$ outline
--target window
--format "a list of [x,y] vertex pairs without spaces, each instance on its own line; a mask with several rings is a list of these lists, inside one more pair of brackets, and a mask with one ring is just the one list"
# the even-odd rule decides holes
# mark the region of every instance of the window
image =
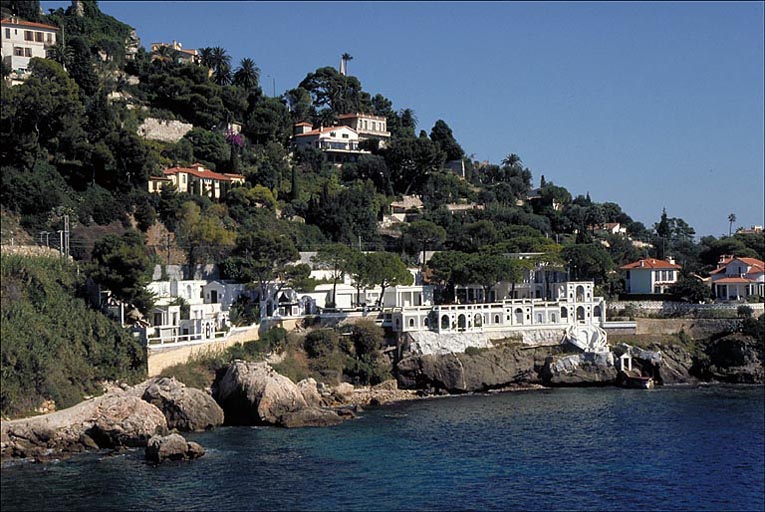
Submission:
[[344,133],[340,136],[343,138],[347,139],[349,138],[349,134],[345,133]]
[[10,30],[11,29],[7,28],[5,30],[5,37],[6,39],[10,39],[11,35],[10,34]]
[[53,34],[49,33],[47,35],[47,42],[49,43],[53,43]]
[[44,36],[42,32],[35,32],[35,41],[38,42],[43,42],[44,40]]
[[24,55],[24,48],[14,47],[14,55],[23,57]]
[[27,41],[32,41],[34,40],[32,31],[24,31],[24,40]]
[[24,56],[27,57],[32,57],[32,55],[31,48],[25,48],[24,51]]

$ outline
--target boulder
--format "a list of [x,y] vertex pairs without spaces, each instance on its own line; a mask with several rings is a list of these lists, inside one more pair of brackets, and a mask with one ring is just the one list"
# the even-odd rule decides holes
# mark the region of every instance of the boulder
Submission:
[[706,348],[705,352],[707,357],[700,366],[700,371],[705,378],[724,382],[733,383],[760,384],[765,382],[765,346],[762,341],[739,333],[735,333],[713,340]]
[[102,448],[113,448],[123,446],[144,446],[149,439],[156,434],[167,433],[167,422],[161,411],[156,407],[134,396],[113,396],[105,399],[99,406],[91,428],[85,432]]
[[355,416],[346,414],[340,414],[336,411],[322,408],[309,406],[286,414],[280,417],[277,424],[287,428],[310,427],[323,427],[336,425],[342,422],[349,417]]
[[278,424],[281,417],[287,414],[307,407],[307,403],[298,387],[288,378],[279,374],[264,362],[252,363],[236,361],[229,366],[226,371],[212,386],[213,396],[223,408],[227,424],[236,425]]
[[428,389],[453,393],[474,392],[503,387],[513,384],[535,384],[540,382],[535,368],[543,366],[544,359],[549,353],[549,349],[505,346],[493,349],[486,349],[473,353],[410,356],[397,363],[396,374],[398,386],[404,389]]
[[296,384],[308,406],[320,406],[322,403],[322,397],[319,392],[316,380],[312,378],[302,379]]
[[546,360],[541,375],[543,382],[550,386],[585,386],[613,384],[616,380],[618,372],[614,365],[612,352],[600,353],[585,352],[587,353],[569,355],[561,357],[549,356]]
[[168,460],[188,460],[200,457],[205,453],[204,449],[198,443],[188,442],[179,434],[174,433],[166,436],[156,435],[150,438],[145,449],[145,458],[151,462],[158,464]]
[[342,382],[333,388],[332,394],[335,399],[340,402],[344,402],[351,398],[353,394],[354,390],[354,386],[350,383]]
[[150,381],[142,396],[143,400],[156,406],[164,415],[167,421],[168,428],[183,431],[200,431],[209,429],[223,424],[224,420],[223,410],[210,395],[200,390],[188,387],[174,378],[161,377]]

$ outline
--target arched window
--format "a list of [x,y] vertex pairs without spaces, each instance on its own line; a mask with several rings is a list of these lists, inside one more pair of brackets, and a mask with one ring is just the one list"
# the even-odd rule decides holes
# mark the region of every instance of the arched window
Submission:
[[415,322],[414,318],[410,318],[409,321],[409,327],[414,327],[415,323]]
[[474,322],[473,323],[474,327],[481,327],[483,323],[483,319],[481,314],[476,314],[474,318]]
[[557,323],[557,317],[555,313],[551,313],[550,316],[551,323]]
[[576,289],[576,301],[579,302],[584,302],[585,292],[584,288],[582,285],[578,285]]
[[600,306],[595,306],[595,307],[593,311],[593,316],[596,317],[600,317],[601,315],[601,310]]
[[495,324],[499,324],[500,322],[500,315],[494,315],[494,322]]
[[466,328],[466,318],[464,314],[460,314],[458,317],[458,329],[463,330]]
[[523,324],[523,311],[521,308],[517,308],[514,313],[515,315],[515,323],[519,324]]
[[580,306],[579,306],[576,311],[576,317],[578,321],[584,321],[585,319],[585,311],[584,307]]
[[443,315],[441,318],[441,329],[449,329],[450,322],[449,320],[449,316],[447,315]]
[[567,308],[563,307],[561,309],[561,319],[565,319],[568,317],[568,313]]
[[537,323],[540,324],[544,323],[544,318],[542,313],[538,313],[537,316]]

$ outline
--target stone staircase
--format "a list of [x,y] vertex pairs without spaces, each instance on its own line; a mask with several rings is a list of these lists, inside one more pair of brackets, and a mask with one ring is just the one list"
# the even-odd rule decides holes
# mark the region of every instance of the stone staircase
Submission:
[[601,353],[610,351],[607,341],[607,334],[603,329],[595,325],[588,325],[581,324],[571,326],[568,330],[566,336],[566,340],[573,345],[585,352],[592,352]]

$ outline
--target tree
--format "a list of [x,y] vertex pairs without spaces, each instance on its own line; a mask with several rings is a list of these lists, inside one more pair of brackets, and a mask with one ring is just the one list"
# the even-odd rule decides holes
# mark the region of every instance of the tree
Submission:
[[428,220],[419,220],[408,224],[404,232],[404,238],[412,240],[422,253],[422,268],[425,269],[426,253],[429,247],[437,246],[443,243],[446,238],[446,230],[442,227]]
[[481,253],[471,253],[464,264],[459,275],[459,280],[458,284],[462,285],[477,284],[481,285],[484,291],[484,302],[488,302],[490,297],[489,295],[491,288],[501,281],[507,280],[514,283],[520,280],[521,274],[521,269],[516,260],[512,260],[501,254]]
[[737,219],[735,213],[730,213],[728,217],[729,225],[729,238],[732,234],[732,227],[734,223],[735,223]]
[[200,208],[196,203],[189,201],[181,205],[180,220],[176,234],[179,241],[185,246],[189,264],[192,274],[194,266],[200,263],[220,263],[235,246],[236,234],[225,226],[226,211],[224,206],[218,205],[211,207],[203,214]]
[[401,259],[396,254],[381,252],[369,253],[364,256],[366,263],[363,267],[366,273],[365,282],[382,287],[378,303],[379,307],[382,303],[386,287],[404,285],[410,285],[413,281],[413,277]]
[[703,302],[707,299],[711,298],[711,288],[695,278],[691,277],[684,277],[670,287],[669,286],[668,292],[684,301],[692,303],[699,303]]
[[271,231],[248,232],[240,232],[234,253],[236,259],[229,259],[229,266],[234,265],[238,274],[237,277],[241,280],[258,282],[260,291],[260,298],[265,298],[266,284],[280,275],[284,274],[285,266],[299,258],[299,254],[292,241],[284,235],[280,235]]
[[143,236],[135,231],[129,231],[120,237],[113,235],[108,235],[95,243],[92,253],[92,258],[94,265],[90,273],[93,280],[111,291],[114,297],[138,309],[146,315],[151,307],[152,299],[146,287],[150,279],[149,275],[150,261],[144,243]]
[[342,63],[342,74],[347,75],[348,73],[348,62],[354,58],[348,53],[343,53],[341,57]]
[[451,129],[444,120],[437,120],[430,133],[430,139],[437,144],[441,151],[445,153],[447,161],[463,159],[465,153],[454,137]]
[[210,49],[209,57],[208,55],[207,58],[209,66],[212,70],[212,76],[213,82],[219,85],[228,85],[231,81],[231,57],[227,54],[226,50],[221,47],[214,47]]
[[249,91],[258,87],[260,76],[260,69],[251,58],[243,58],[240,62],[239,66],[235,71],[233,77],[233,85],[237,86]]
[[313,106],[317,108],[326,107],[336,114],[341,114],[371,111],[371,99],[368,93],[364,92],[358,79],[354,77],[341,75],[334,67],[323,67],[307,75],[298,86],[309,92],[313,100]]
[[569,265],[570,275],[572,280],[594,280],[596,284],[601,284],[605,282],[609,273],[614,267],[613,261],[604,247],[599,243],[593,243],[589,244],[576,244],[564,247],[561,254],[563,258],[567,261]]
[[344,275],[352,270],[354,261],[360,254],[347,246],[343,244],[336,243],[322,246],[313,258],[313,262],[330,270],[333,284],[332,297],[332,307],[336,307],[336,289],[338,281],[344,277]]

